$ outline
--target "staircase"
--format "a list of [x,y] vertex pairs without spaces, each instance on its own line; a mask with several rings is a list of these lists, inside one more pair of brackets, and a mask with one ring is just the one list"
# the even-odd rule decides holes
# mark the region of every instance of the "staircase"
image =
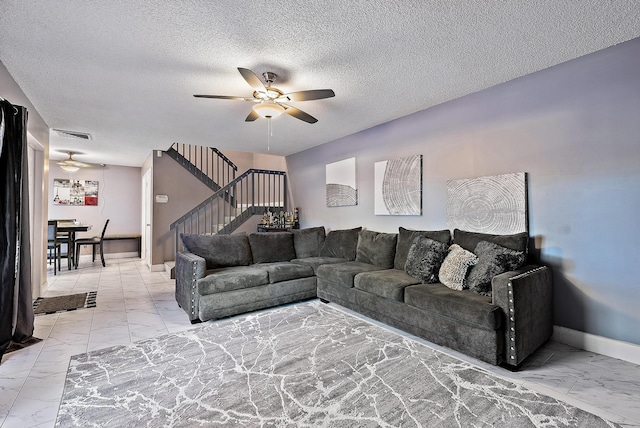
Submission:
[[236,177],[237,168],[232,162],[216,149],[179,144],[175,144],[166,152],[174,159],[214,191],[212,195],[171,224],[170,229],[174,231],[176,252],[181,250],[180,233],[195,234],[229,234],[254,215],[261,215],[266,211],[277,212],[287,210],[287,181],[285,172],[257,169],[251,169]]
[[196,178],[215,192],[235,178],[238,167],[216,148],[198,146],[175,143],[165,152],[188,171]]

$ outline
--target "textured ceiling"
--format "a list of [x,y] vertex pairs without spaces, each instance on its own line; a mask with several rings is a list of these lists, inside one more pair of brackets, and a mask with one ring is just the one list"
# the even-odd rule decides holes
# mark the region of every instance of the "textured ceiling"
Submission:
[[197,144],[253,152],[267,153],[267,121],[244,122],[252,104],[241,101],[195,99],[191,94],[210,94],[251,96],[252,91],[236,69],[240,66],[257,72],[272,71],[280,75],[275,86],[285,91],[332,88],[336,98],[290,103],[316,117],[320,122],[310,125],[287,115],[274,119],[270,154],[291,154],[391,120],[640,36],[640,1],[564,0],[479,1],[427,0],[346,0],[301,1],[293,0],[251,1],[225,0],[135,0],[88,1],[84,0],[0,0],[0,59],[50,127],[91,133],[94,139],[88,142],[51,135],[51,158],[64,158],[55,151],[73,150],[84,153],[77,160],[139,167],[152,149],[166,149],[174,142]]

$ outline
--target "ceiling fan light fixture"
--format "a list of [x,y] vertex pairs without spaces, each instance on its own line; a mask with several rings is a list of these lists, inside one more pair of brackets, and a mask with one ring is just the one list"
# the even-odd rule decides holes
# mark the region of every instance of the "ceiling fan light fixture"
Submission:
[[79,169],[79,167],[70,165],[60,165],[60,168],[64,170],[65,171],[72,173],[73,172],[77,172]]
[[253,105],[253,110],[259,115],[264,118],[274,118],[280,115],[285,111],[284,107],[271,101],[267,102],[263,102]]

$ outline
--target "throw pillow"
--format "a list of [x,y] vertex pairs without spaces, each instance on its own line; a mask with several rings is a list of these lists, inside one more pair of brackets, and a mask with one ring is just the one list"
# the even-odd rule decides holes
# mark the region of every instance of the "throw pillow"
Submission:
[[251,264],[251,250],[248,239],[245,233],[241,233],[228,235],[209,235],[187,234],[181,233],[180,237],[186,250],[205,259],[206,263],[207,269],[213,269],[221,267],[236,266],[245,266]]
[[465,281],[467,273],[470,267],[476,264],[478,260],[477,256],[471,252],[464,249],[457,244],[453,244],[449,249],[449,252],[441,266],[438,274],[441,283],[454,290],[463,290],[465,285]]
[[362,229],[362,227],[344,230],[334,230],[328,233],[325,239],[325,241],[320,251],[320,257],[343,258],[351,261],[355,260],[359,233]]
[[293,241],[293,234],[286,232],[257,232],[249,234],[249,241],[253,258],[253,263],[263,263],[289,261],[296,258]]
[[292,229],[296,258],[318,257],[321,248],[325,240],[325,230],[323,226],[318,227],[301,229]]
[[478,262],[471,270],[467,280],[467,284],[470,289],[482,295],[491,296],[492,292],[491,282],[493,277],[499,274],[519,268],[524,264],[525,258],[525,253],[521,251],[515,251],[487,241],[481,241],[476,246],[475,253],[478,257]]
[[442,242],[431,239],[424,236],[417,236],[409,250],[405,266],[405,270],[408,275],[419,280],[424,284],[429,283],[439,283],[438,272],[447,254],[448,249],[448,245]]
[[445,243],[447,247],[451,244],[451,233],[448,229],[442,230],[427,231],[421,230],[412,230],[399,227],[398,240],[397,239],[396,254],[394,264],[394,268],[400,270],[405,269],[406,262],[409,250],[417,236],[424,236],[437,241]]
[[356,261],[375,265],[387,269],[391,269],[394,265],[395,251],[397,240],[397,234],[389,233],[383,233],[366,230],[359,231],[356,252]]

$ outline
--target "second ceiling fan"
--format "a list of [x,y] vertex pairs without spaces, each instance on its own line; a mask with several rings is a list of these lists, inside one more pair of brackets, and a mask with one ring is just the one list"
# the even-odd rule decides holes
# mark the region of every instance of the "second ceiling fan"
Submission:
[[265,72],[263,75],[266,85],[261,81],[255,73],[248,69],[239,67],[238,70],[242,76],[254,90],[252,97],[225,96],[223,95],[194,95],[194,97],[203,98],[238,100],[253,102],[254,104],[252,111],[244,121],[254,121],[261,117],[270,119],[284,113],[308,123],[315,123],[319,120],[305,112],[285,103],[292,102],[316,100],[327,98],[334,97],[335,93],[330,89],[322,89],[291,92],[286,94],[271,85],[276,80],[277,74],[270,72]]

